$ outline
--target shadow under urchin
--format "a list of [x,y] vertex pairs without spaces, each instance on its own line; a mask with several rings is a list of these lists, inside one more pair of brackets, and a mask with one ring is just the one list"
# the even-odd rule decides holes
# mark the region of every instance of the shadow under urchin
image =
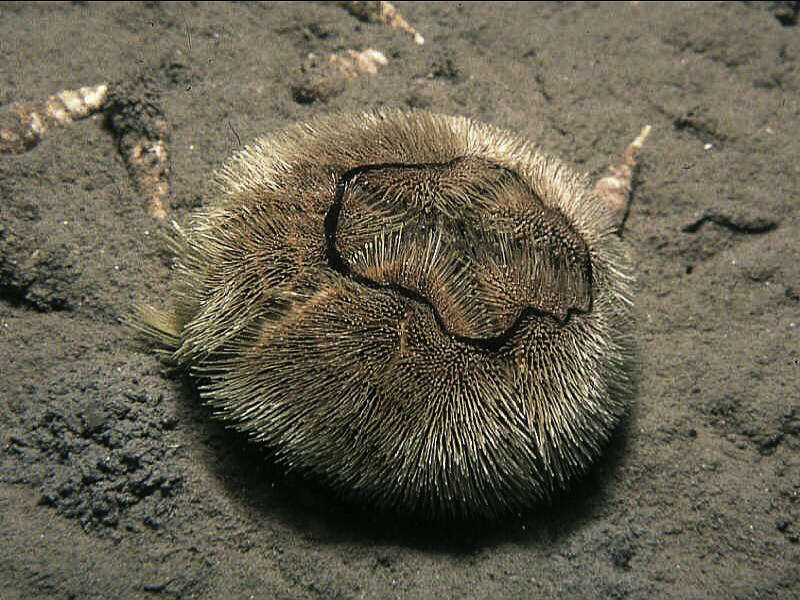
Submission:
[[277,463],[337,491],[345,498],[387,512],[442,520],[493,519],[511,515],[553,498],[593,463],[626,409],[631,393],[631,264],[612,217],[583,178],[513,134],[463,118],[388,110],[318,119],[257,142],[235,155],[217,175],[217,195],[176,234],[173,243],[178,262],[168,309],[141,308],[135,326],[198,379],[200,396],[227,424],[267,447]]

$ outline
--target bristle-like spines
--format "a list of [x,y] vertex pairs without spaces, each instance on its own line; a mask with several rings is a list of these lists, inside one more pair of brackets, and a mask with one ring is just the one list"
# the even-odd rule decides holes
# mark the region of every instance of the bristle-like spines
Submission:
[[447,332],[464,338],[485,339],[501,337],[527,308],[565,319],[570,310],[589,311],[591,299],[591,267],[585,242],[560,212],[546,207],[518,175],[482,157],[457,157],[444,163],[413,165],[380,165],[360,167],[354,175],[345,176],[335,228],[335,244],[340,256],[353,273],[378,285],[394,285],[429,300]]
[[203,380],[200,395],[234,426],[273,448],[278,461],[324,480],[342,492],[392,510],[451,517],[496,516],[552,496],[593,461],[624,410],[629,391],[631,266],[611,219],[578,176],[512,134],[462,118],[389,110],[358,115],[323,117],[246,148],[227,163],[217,177],[218,197],[180,233],[172,313],[148,312],[140,330],[174,349],[173,356]]
[[[333,282],[299,300],[296,308],[279,321],[263,323],[261,335],[250,335],[251,344],[224,354],[234,357],[207,365],[220,374],[200,394],[245,431],[274,448],[292,464],[314,472],[342,490],[357,489],[385,508],[462,516],[473,514],[496,515],[523,504],[526,497],[546,498],[586,467],[595,457],[624,406],[608,401],[602,375],[610,375],[599,355],[614,348],[602,344],[595,349],[595,358],[571,354],[586,332],[562,333],[553,353],[535,343],[542,329],[552,332],[555,326],[548,320],[534,320],[525,328],[527,341],[494,354],[478,350],[444,335],[429,310],[409,302],[404,306],[385,290],[373,290],[366,294],[350,282]],[[297,361],[298,355],[314,362],[314,370]],[[348,448],[344,462],[340,448]]]
[[135,333],[138,339],[158,352],[165,355],[171,355],[181,345],[182,335],[182,326],[174,312],[157,308],[150,305],[138,305],[128,317],[125,322]]

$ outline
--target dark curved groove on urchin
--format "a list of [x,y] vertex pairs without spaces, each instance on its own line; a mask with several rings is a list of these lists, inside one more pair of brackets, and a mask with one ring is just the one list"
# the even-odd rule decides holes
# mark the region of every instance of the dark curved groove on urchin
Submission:
[[[340,274],[370,289],[393,291],[404,297],[429,307],[440,329],[452,338],[480,350],[494,352],[501,350],[515,335],[530,316],[542,317],[556,319],[551,313],[530,307],[525,307],[511,326],[499,335],[485,338],[476,338],[455,334],[448,330],[441,315],[429,300],[421,294],[396,283],[382,284],[353,272],[346,260],[342,257],[336,246],[336,233],[344,196],[349,181],[361,173],[377,169],[404,168],[447,167],[463,159],[458,157],[449,161],[441,163],[386,163],[363,165],[349,170],[338,177],[335,199],[327,213],[324,222],[326,246],[325,251],[329,267]],[[568,308],[563,323],[567,323],[573,314],[591,313],[594,295],[590,294],[588,309]],[[524,186],[528,187],[516,173],[498,165],[493,166],[504,171]],[[590,260],[588,266],[588,277],[590,289],[592,288],[592,265]]]

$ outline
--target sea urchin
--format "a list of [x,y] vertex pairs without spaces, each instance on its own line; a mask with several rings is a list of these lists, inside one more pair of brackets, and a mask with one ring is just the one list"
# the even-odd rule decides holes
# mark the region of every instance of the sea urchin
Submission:
[[218,195],[175,236],[177,271],[170,308],[139,310],[137,327],[198,378],[200,394],[230,425],[270,447],[280,463],[320,479],[348,495],[389,510],[434,516],[491,517],[547,499],[594,460],[625,409],[631,329],[631,268],[612,214],[583,178],[515,135],[465,118],[389,110],[345,116],[324,117],[255,143],[234,156],[217,175]]

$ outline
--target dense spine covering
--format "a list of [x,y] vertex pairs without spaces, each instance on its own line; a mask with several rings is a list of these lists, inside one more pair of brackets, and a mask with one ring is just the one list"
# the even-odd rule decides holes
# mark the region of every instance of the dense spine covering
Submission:
[[445,517],[493,517],[552,496],[592,462],[624,411],[630,386],[631,266],[610,214],[582,178],[515,135],[464,118],[387,110],[347,116],[324,117],[258,141],[232,158],[217,175],[218,195],[176,235],[178,266],[172,307],[165,311],[144,309],[138,326],[201,379],[200,395],[237,429],[268,445],[283,464],[324,480],[344,493],[390,510]]

